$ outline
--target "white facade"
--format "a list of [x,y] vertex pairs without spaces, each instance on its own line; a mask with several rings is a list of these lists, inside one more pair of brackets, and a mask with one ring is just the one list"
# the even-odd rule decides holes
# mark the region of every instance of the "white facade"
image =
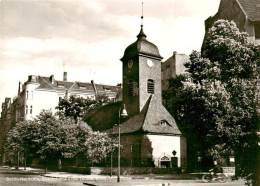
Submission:
[[165,157],[169,159],[170,162],[171,160],[171,158],[174,157],[172,153],[174,151],[176,151],[176,156],[178,160],[178,167],[183,167],[185,166],[186,158],[186,146],[182,145],[181,140],[185,140],[185,138],[178,136],[172,136],[154,135],[147,135],[148,139],[150,140],[153,151],[152,152],[153,160],[155,164],[156,167],[160,167],[161,165],[161,161],[165,161],[165,159],[163,160],[161,159]]
[[53,113],[56,112],[56,108],[58,105],[60,99],[67,98],[71,96],[86,98],[94,99],[98,95],[106,95],[111,100],[116,100],[120,99],[118,95],[121,91],[121,86],[114,86],[95,84],[92,80],[92,83],[78,82],[56,81],[53,75],[49,77],[46,77],[30,75],[27,80],[23,85],[19,82],[19,87],[17,99],[16,114],[16,122],[23,120],[29,120],[34,118],[43,110],[51,110]]

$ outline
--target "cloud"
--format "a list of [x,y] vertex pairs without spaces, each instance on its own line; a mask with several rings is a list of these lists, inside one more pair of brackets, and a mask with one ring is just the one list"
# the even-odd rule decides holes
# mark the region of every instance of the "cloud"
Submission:
[[[107,14],[101,18],[103,8],[101,4],[96,1],[2,1],[1,6],[2,16],[1,29],[3,37],[23,37],[50,38],[59,36],[62,37],[74,38],[80,40],[84,40],[87,42],[93,42],[102,40],[109,36],[113,37],[113,33],[120,28],[113,20],[115,20],[114,15]],[[95,35],[95,37],[91,36]]]
[[[38,68],[43,69],[49,73],[55,73],[59,68],[62,73],[62,66],[63,62],[66,62],[66,65],[69,70],[78,69],[84,69],[86,70],[91,68],[93,70],[98,71],[98,69],[120,66],[119,59],[122,57],[125,46],[121,44],[124,38],[109,38],[106,40],[94,43],[87,43],[79,41],[73,39],[57,38],[47,39],[28,38],[24,38],[4,39],[4,46],[5,50],[2,54],[2,58],[1,69],[12,69],[19,68],[22,66],[31,66],[23,73],[30,74],[38,71],[34,70]],[[109,78],[102,78],[109,80]]]
[[[120,83],[122,80],[121,63],[119,59],[123,56],[125,48],[136,40],[136,36],[139,32],[140,28],[141,1],[131,0],[126,1],[120,0],[57,0],[53,1],[37,0],[1,0],[0,5],[1,18],[0,27],[1,35],[0,72],[0,76],[5,78],[0,78],[0,98],[2,102],[5,97],[12,97],[16,95],[19,79],[23,82],[27,80],[28,75],[36,75],[49,76],[54,73],[56,79],[62,79],[63,69],[63,64],[65,61],[65,69],[68,73],[68,79],[71,81],[89,81],[93,78],[96,83],[113,84]],[[147,35],[147,39],[157,45],[164,60],[171,56],[173,51],[189,54],[192,49],[200,50],[201,45],[204,33],[204,21],[207,17],[215,14],[218,8],[219,0],[200,0],[196,1],[184,0],[144,0],[144,31]]]

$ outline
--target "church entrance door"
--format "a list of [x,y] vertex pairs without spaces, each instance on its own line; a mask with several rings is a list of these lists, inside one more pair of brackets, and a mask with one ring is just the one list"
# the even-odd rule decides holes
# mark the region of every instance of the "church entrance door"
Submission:
[[170,168],[170,161],[161,161],[161,168]]
[[171,159],[168,157],[164,155],[161,159],[160,157],[160,167],[163,168],[170,168],[171,166]]

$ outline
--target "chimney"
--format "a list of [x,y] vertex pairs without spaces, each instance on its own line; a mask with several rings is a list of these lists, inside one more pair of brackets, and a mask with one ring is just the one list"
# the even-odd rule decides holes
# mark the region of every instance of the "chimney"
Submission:
[[67,81],[67,72],[64,72],[63,75],[63,81]]
[[18,91],[18,96],[22,91],[22,87],[23,89],[22,84],[19,80]]
[[51,75],[49,79],[50,79],[51,83],[54,84],[54,75]]

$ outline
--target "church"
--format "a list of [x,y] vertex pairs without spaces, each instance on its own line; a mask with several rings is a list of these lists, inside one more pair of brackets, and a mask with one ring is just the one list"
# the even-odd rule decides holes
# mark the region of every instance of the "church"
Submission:
[[[150,167],[169,168],[174,166],[185,167],[187,158],[186,141],[178,127],[174,119],[162,104],[162,83],[161,62],[162,58],[156,45],[148,41],[142,25],[136,41],[128,46],[125,50],[123,57],[121,58],[123,74],[122,80],[123,88],[122,92],[123,100],[115,105],[106,106],[85,120],[95,130],[108,132],[114,136],[118,136],[120,131],[121,152],[121,165],[125,167]],[[124,118],[120,115],[124,107],[128,117]]]

